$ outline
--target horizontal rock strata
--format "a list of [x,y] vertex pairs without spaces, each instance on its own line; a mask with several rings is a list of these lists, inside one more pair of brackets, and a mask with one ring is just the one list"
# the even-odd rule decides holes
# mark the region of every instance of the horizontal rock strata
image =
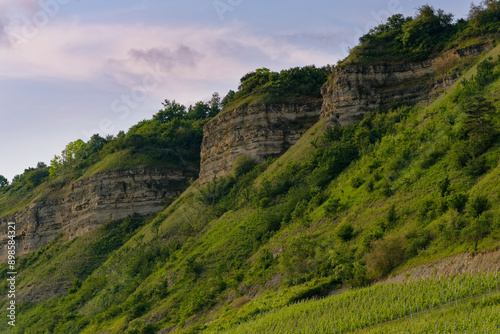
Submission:
[[[194,176],[179,172],[166,172],[154,170],[130,170],[112,172],[94,175],[88,179],[73,183],[69,195],[59,200],[51,201],[35,202],[13,215],[1,218],[0,224],[6,232],[8,222],[16,222],[16,247],[17,255],[22,255],[36,250],[53,240],[60,232],[65,233],[70,239],[83,234],[108,222],[135,216],[146,216],[160,211],[168,200],[177,197],[186,188],[188,178]],[[7,237],[5,232],[0,238],[0,260],[4,261],[6,257],[6,251]]]
[[259,162],[265,162],[268,157],[277,157],[285,152],[298,141],[302,133],[308,129],[320,119],[321,101],[317,101],[309,104],[295,105],[255,105],[234,110],[220,115],[205,125],[201,154],[200,183],[204,183],[211,180],[215,177],[225,176],[231,173],[235,160],[242,155],[252,158]]

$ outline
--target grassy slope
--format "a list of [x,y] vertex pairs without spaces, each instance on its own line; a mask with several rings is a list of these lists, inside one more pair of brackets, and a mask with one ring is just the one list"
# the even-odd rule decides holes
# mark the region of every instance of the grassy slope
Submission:
[[[325,212],[328,200],[309,206],[306,215],[270,232],[268,215],[273,209],[254,205],[249,199],[268,180],[279,177],[290,164],[306,162],[315,153],[311,143],[321,137],[323,126],[321,122],[307,132],[295,146],[269,166],[263,166],[248,175],[248,182],[254,186],[236,194],[237,201],[233,208],[221,210],[204,205],[197,199],[198,187],[196,183],[168,208],[137,232],[121,234],[115,247],[107,248],[88,264],[83,274],[77,272],[76,261],[84,250],[99,250],[99,240],[108,240],[114,230],[104,228],[78,239],[67,245],[51,244],[20,268],[19,285],[21,289],[56,272],[59,277],[54,287],[64,281],[68,286],[74,277],[84,280],[82,287],[68,297],[47,297],[37,304],[25,304],[19,314],[19,332],[34,333],[47,329],[56,333],[98,333],[104,331],[138,333],[164,328],[202,328],[205,322],[212,321],[208,329],[228,327],[271,309],[284,306],[308,296],[320,295],[338,286],[338,282],[330,276],[285,285],[289,268],[281,260],[296,240],[317,240],[315,255],[323,252],[329,255],[346,248],[360,258],[367,251],[366,237],[386,219],[391,204],[396,205],[397,221],[386,235],[403,236],[414,229],[428,229],[431,234],[454,219],[455,212],[449,210],[431,219],[422,216],[421,208],[427,202],[440,201],[437,183],[448,175],[454,192],[467,192],[472,197],[477,194],[488,194],[494,202],[498,201],[498,181],[500,169],[497,165],[500,149],[494,146],[488,153],[490,171],[478,178],[469,177],[460,170],[453,169],[446,154],[452,144],[446,134],[451,130],[443,120],[456,113],[450,98],[453,89],[428,107],[394,112],[378,116],[383,119],[402,118],[394,123],[395,130],[367,148],[360,159],[354,162],[321,193],[326,198],[341,200],[342,209],[335,213]],[[450,254],[469,250],[473,246],[460,240],[444,241],[438,235],[431,244],[402,266],[414,265]],[[345,224],[353,224],[356,236],[348,243],[337,237],[338,228]],[[492,234],[479,244],[480,249],[497,247],[496,234]],[[266,258],[266,251],[275,255],[267,269],[262,269],[262,263]],[[490,87],[489,95],[494,100],[500,86],[498,81]],[[161,223],[158,234],[150,228],[156,222]],[[495,206],[491,212],[498,220],[500,208]],[[434,160],[430,158],[433,152],[444,152]],[[119,230],[136,225],[126,221]],[[404,149],[412,153],[405,159],[401,159]],[[353,179],[361,180],[361,186],[353,187]],[[383,194],[389,184],[391,195]],[[491,53],[499,54],[499,47]],[[303,260],[313,262],[314,257]]]

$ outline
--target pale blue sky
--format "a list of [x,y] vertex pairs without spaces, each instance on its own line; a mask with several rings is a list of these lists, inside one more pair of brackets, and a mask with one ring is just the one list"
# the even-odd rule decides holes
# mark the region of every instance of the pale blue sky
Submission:
[[470,1],[366,0],[336,1],[316,0],[305,1],[286,0],[119,0],[22,0],[14,1],[0,0],[0,173],[9,179],[42,161],[47,163],[71,141],[88,138],[92,133],[115,134],[156,113],[164,99],[173,99],[188,105],[201,100],[208,100],[213,92],[225,95],[229,89],[236,90],[240,78],[246,73],[260,67],[278,70],[297,66],[334,64],[346,55],[347,48],[355,46],[360,35],[396,12],[412,16],[418,7],[426,3],[454,14],[456,18],[465,17],[470,7]]

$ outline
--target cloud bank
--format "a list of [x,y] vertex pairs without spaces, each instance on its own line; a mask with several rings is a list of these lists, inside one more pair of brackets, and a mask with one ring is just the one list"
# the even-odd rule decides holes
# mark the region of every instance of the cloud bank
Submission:
[[[181,95],[169,97],[189,102],[209,95],[206,87],[210,82],[236,86],[239,78],[249,71],[262,67],[268,67],[275,70],[296,66],[312,64],[323,65],[336,62],[336,57],[323,48],[325,40],[321,40],[321,47],[316,48],[310,43],[302,43],[302,38],[290,38],[290,36],[258,36],[235,24],[221,28],[153,26],[138,24],[127,25],[121,24],[85,24],[76,21],[51,24],[40,30],[39,34],[16,51],[4,44],[0,51],[0,61],[3,65],[0,80],[52,80],[89,82],[107,89],[114,87],[121,90],[139,85],[152,68],[160,68],[163,76],[157,91],[162,94],[168,92]],[[27,8],[32,5],[32,1],[25,0]],[[205,86],[203,93],[198,89],[201,85]],[[213,91],[218,87],[216,83]]]

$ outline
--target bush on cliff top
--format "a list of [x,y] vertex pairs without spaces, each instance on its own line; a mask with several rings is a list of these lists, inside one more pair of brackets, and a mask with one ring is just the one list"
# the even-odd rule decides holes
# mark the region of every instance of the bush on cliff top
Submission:
[[431,58],[447,48],[463,44],[467,45],[469,40],[489,34],[496,34],[500,32],[500,1],[486,0],[477,6],[472,5],[468,20],[461,19],[453,23],[453,15],[440,10],[436,10],[428,5],[421,6],[414,17],[406,17],[401,14],[397,14],[388,18],[387,22],[372,29],[360,38],[360,44],[353,49],[348,57],[343,63],[373,64],[379,62],[421,61]]
[[225,110],[232,110],[239,107],[247,105],[252,105],[260,103],[289,103],[304,102],[321,98],[320,88],[326,81],[328,76],[331,71],[331,67],[324,67],[318,68],[313,65],[311,66],[299,67],[293,68],[279,72],[273,72],[266,68],[261,68],[247,74],[241,78],[238,90],[225,105]]

